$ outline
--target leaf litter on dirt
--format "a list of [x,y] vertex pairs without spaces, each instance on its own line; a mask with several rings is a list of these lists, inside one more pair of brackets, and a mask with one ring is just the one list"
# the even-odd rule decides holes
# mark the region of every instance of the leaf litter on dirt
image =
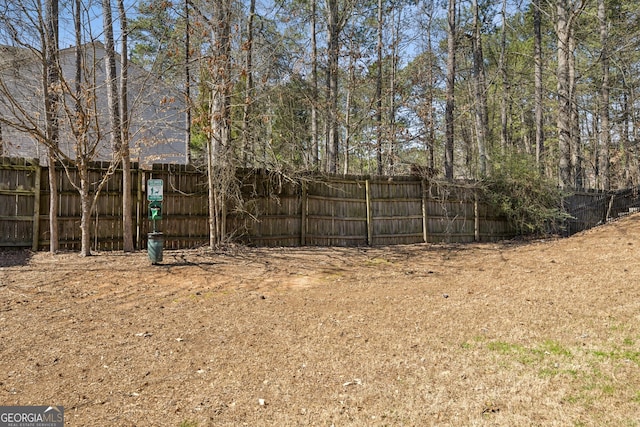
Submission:
[[232,255],[204,249],[166,251],[163,266],[151,266],[145,254],[100,253],[85,259],[74,253],[0,253],[0,394],[3,405],[64,405],[66,426],[232,426],[493,425],[639,425],[640,404],[640,241],[640,216],[634,215],[566,239],[460,245],[419,245],[360,248],[235,248]]

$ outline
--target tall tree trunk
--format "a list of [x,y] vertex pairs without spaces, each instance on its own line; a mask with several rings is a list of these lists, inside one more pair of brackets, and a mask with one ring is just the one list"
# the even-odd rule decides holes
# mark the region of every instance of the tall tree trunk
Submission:
[[602,78],[600,92],[600,110],[599,114],[600,118],[599,147],[600,152],[599,161],[599,170],[602,189],[609,190],[611,185],[609,167],[610,157],[609,153],[611,137],[610,136],[609,111],[610,106],[609,85],[610,70],[609,69],[608,29],[608,21],[606,15],[605,0],[598,0],[598,18],[600,25],[600,31],[601,53],[600,57],[602,70]]
[[[628,128],[632,131],[629,138],[629,143],[640,140],[640,127],[635,119],[635,114],[633,108],[638,98],[636,95],[636,90],[634,86],[627,83],[627,89],[625,92],[627,96],[626,102],[627,120],[630,124]],[[635,184],[640,186],[640,162],[638,159],[638,153],[635,151],[633,156],[634,174],[636,179]],[[637,150],[637,146],[635,150]]]
[[116,66],[116,58],[111,5],[110,0],[102,0],[104,37],[105,41],[105,67],[108,111],[110,122],[110,136],[112,148],[117,161],[121,160],[122,139],[121,126],[120,107]]
[[428,163],[431,171],[435,174],[435,146],[436,140],[435,135],[436,131],[435,112],[433,105],[434,99],[434,92],[433,85],[434,87],[433,68],[433,55],[429,54],[429,70],[428,75],[430,84],[430,88],[428,90],[428,95],[426,103],[428,109],[427,114],[427,121],[428,125],[427,132],[427,141]]
[[475,97],[474,108],[476,127],[476,138],[478,150],[480,179],[486,177],[487,173],[487,148],[486,148],[488,133],[488,128],[487,107],[484,74],[483,53],[481,39],[481,25],[479,17],[479,9],[477,0],[474,0],[473,4],[474,14],[473,59],[473,68]]
[[[389,173],[392,175],[396,173],[396,159],[398,155],[398,143],[396,133],[396,118],[397,106],[396,99],[398,59],[398,45],[400,41],[399,35],[401,20],[401,11],[394,6],[392,16],[393,30],[393,39],[391,45],[391,59],[389,81],[389,100],[388,123],[388,129],[387,136],[389,147]],[[395,18],[397,15],[397,21]]]
[[[82,71],[83,61],[82,28],[82,0],[75,0],[73,9],[74,19],[74,32],[76,44],[74,54],[74,94],[76,101],[74,114],[75,114],[76,137],[77,151],[77,161],[78,173],[80,180],[79,192],[81,205],[81,255],[86,256],[90,255],[91,241],[91,231],[90,233],[92,209],[93,204],[91,200],[89,176],[88,170],[89,166],[88,162],[89,158],[86,148],[86,141],[88,137],[86,129],[86,116],[83,112],[82,101]],[[96,193],[94,200],[98,197]]]
[[430,3],[430,8],[428,12],[428,21],[426,30],[427,42],[427,52],[428,56],[427,67],[427,88],[426,97],[424,101],[424,105],[426,110],[426,144],[426,148],[428,155],[428,164],[432,174],[435,170],[435,117],[433,104],[434,100],[434,89],[435,85],[434,78],[434,49],[433,49],[431,32],[433,21],[433,3]]
[[534,56],[535,68],[534,72],[535,88],[535,133],[536,155],[536,162],[542,174],[544,171],[544,157],[545,153],[544,140],[544,120],[543,97],[543,81],[542,58],[542,44],[541,17],[540,0],[533,0],[534,26]]
[[75,111],[76,114],[81,113],[82,107],[81,103],[82,83],[83,46],[82,31],[82,0],[74,0],[73,7],[74,31],[75,42],[74,55],[74,93],[76,98]]
[[327,42],[328,56],[327,83],[328,101],[327,124],[327,148],[328,156],[327,160],[329,173],[336,173],[338,169],[339,157],[339,132],[338,109],[339,56],[339,37],[341,29],[340,22],[338,15],[338,0],[327,0],[327,11],[328,15],[327,26]]
[[73,4],[75,46],[74,55],[74,79],[75,113],[76,153],[78,173],[80,184],[78,188],[81,206],[81,219],[80,223],[81,233],[81,256],[87,256],[91,254],[91,234],[90,230],[91,224],[92,206],[90,190],[89,174],[88,171],[89,167],[86,146],[87,131],[86,130],[86,115],[84,115],[81,101],[82,97],[82,72],[83,58],[82,35],[81,0],[76,0]]
[[343,147],[344,152],[343,167],[343,172],[345,176],[349,173],[349,165],[351,133],[351,109],[353,94],[353,89],[356,85],[355,78],[355,65],[354,61],[355,55],[355,49],[353,39],[350,46],[351,52],[349,59],[348,74],[349,78],[347,88],[345,107],[345,135]]
[[121,71],[120,78],[119,97],[121,124],[121,155],[123,174],[122,187],[123,185],[123,204],[122,208],[123,224],[123,250],[126,252],[134,252],[132,210],[133,203],[132,198],[132,184],[130,150],[129,114],[128,103],[128,25],[127,18],[123,0],[117,0],[121,30],[121,50],[120,61]]
[[214,11],[212,26],[212,38],[213,54],[211,68],[210,133],[207,146],[208,150],[209,215],[210,243],[211,249],[221,243],[225,236],[226,197],[229,183],[233,174],[228,156],[230,144],[230,129],[231,51],[230,43],[231,35],[230,24],[231,16],[231,0],[221,0],[213,3]]
[[[592,152],[592,164],[594,168],[594,181],[592,184],[595,188],[599,187],[601,183],[599,182],[600,176],[600,150],[595,148]],[[592,114],[591,117],[592,138],[591,140],[595,147],[598,147],[598,140],[600,131],[599,116],[598,114]]]
[[575,42],[573,27],[576,19],[589,3],[585,1],[557,0],[557,9],[556,25],[558,57],[557,77],[558,107],[557,121],[559,145],[559,185],[564,188],[572,186],[578,187],[582,186],[583,173],[582,168],[580,136],[580,127],[576,99],[575,80],[575,60],[574,56]]
[[80,185],[78,189],[80,197],[81,207],[81,256],[87,256],[91,255],[91,235],[90,230],[91,222],[92,206],[90,190],[89,173],[89,165],[87,159],[83,157],[77,164],[79,177],[80,181]]
[[575,53],[575,40],[573,26],[569,27],[569,86],[571,114],[571,160],[572,170],[571,175],[574,188],[583,188],[584,184],[583,181],[582,156],[582,147],[578,108],[577,103],[576,74]]
[[503,0],[501,12],[502,20],[502,25],[500,51],[499,65],[502,82],[502,87],[500,113],[500,120],[501,124],[500,135],[500,148],[503,155],[505,154],[508,142],[508,101],[510,89],[507,70],[506,53],[507,13],[507,1]]
[[456,0],[449,0],[448,13],[447,48],[447,67],[446,86],[445,129],[446,136],[444,166],[446,179],[453,179],[454,175],[454,120],[455,98],[456,46]]
[[557,5],[557,17],[556,24],[557,40],[558,44],[557,49],[557,82],[558,110],[557,114],[559,169],[559,185],[563,188],[569,188],[572,184],[571,173],[572,169],[571,164],[571,111],[569,62],[570,48],[569,44],[570,40],[569,7],[568,0],[558,0]]
[[[46,135],[51,147],[58,145],[59,139],[58,106],[59,101],[56,89],[60,81],[59,70],[58,44],[59,40],[59,7],[58,0],[47,0],[45,8],[46,19],[45,46],[45,73],[44,95],[46,122]],[[55,169],[56,158],[54,149],[50,147],[48,151],[50,198],[49,209],[50,253],[56,253],[59,248],[58,217],[58,175]]]
[[637,159],[634,155],[633,147],[631,145],[630,132],[632,127],[630,120],[631,115],[629,112],[630,104],[629,97],[630,99],[629,89],[627,86],[626,82],[623,82],[622,99],[622,124],[623,122],[622,138],[621,142],[624,148],[625,156],[625,187],[631,187],[635,185],[633,179],[637,175],[632,172],[632,170],[638,171],[634,165],[637,165]]
[[382,118],[382,111],[383,107],[382,96],[382,81],[383,75],[382,71],[383,65],[383,56],[382,52],[383,44],[383,0],[378,0],[377,19],[377,58],[376,67],[377,71],[376,78],[376,149],[377,171],[377,175],[383,175],[384,171],[383,157],[384,145],[384,136]]
[[[110,0],[102,0],[104,37],[105,43],[105,66],[107,97],[107,104],[110,123],[110,139],[113,152],[113,162],[118,163],[122,161],[123,150],[122,131],[122,125],[120,113],[121,106],[116,67],[116,59],[111,2]],[[123,202],[123,245],[126,245],[125,241],[125,217],[130,216],[130,212],[124,213],[124,206],[128,204]],[[126,189],[124,188],[125,172],[123,164],[123,200],[127,198]],[[131,197],[129,190],[128,197]]]
[[319,169],[319,139],[318,110],[319,98],[318,75],[318,67],[317,36],[316,32],[317,18],[317,0],[311,0],[311,41],[312,45],[311,70],[312,74],[311,113],[311,137],[312,165],[315,170]]
[[474,154],[474,143],[472,134],[471,127],[467,126],[460,126],[460,135],[462,140],[462,144],[464,148],[464,154],[465,152],[464,161],[465,169],[468,171],[472,170],[473,166]]
[[185,29],[184,48],[184,70],[185,86],[184,90],[185,106],[185,160],[186,164],[191,164],[192,160],[191,151],[191,125],[192,113],[191,90],[191,68],[190,64],[191,60],[191,29],[189,0],[184,0]]
[[246,76],[245,89],[245,96],[243,108],[242,135],[243,139],[244,161],[245,165],[249,167],[255,167],[255,148],[253,131],[250,125],[251,121],[254,83],[253,78],[253,25],[255,13],[255,0],[251,0],[250,5],[249,14],[247,20],[247,40],[244,47],[245,51],[245,72]]

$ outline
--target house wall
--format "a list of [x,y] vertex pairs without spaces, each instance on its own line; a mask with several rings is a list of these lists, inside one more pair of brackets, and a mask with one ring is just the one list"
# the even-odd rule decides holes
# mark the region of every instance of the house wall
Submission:
[[[184,101],[180,93],[132,63],[129,68],[128,101],[130,116],[130,143],[131,159],[146,167],[156,162],[186,164],[185,129],[185,114]],[[39,158],[42,164],[47,164],[47,148],[38,141],[37,132],[45,132],[41,62],[37,55],[21,50],[12,49],[1,52],[6,56],[0,67],[0,78],[5,90],[0,86],[0,114],[15,126],[2,126],[3,151],[0,155],[19,157]],[[104,64],[105,50],[101,42],[84,46],[82,94],[83,105],[90,122],[86,132],[86,146],[95,148],[94,161],[109,161],[112,156]],[[74,159],[77,142],[69,125],[75,111],[74,102],[69,95],[64,100],[59,116],[60,130],[59,145],[65,154]],[[75,50],[71,48],[60,51],[63,84],[68,87],[65,93],[75,92]],[[12,105],[6,98],[7,92],[17,101]],[[120,76],[120,67],[118,62],[117,71]],[[12,54],[13,60],[5,59]],[[46,137],[41,133],[40,138]]]

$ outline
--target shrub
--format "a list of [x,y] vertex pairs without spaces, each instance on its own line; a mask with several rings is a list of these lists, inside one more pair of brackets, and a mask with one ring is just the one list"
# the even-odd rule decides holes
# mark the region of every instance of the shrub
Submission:
[[486,178],[484,182],[484,193],[488,202],[498,207],[501,213],[505,215],[520,235],[542,235],[556,233],[560,230],[564,221],[570,217],[562,208],[563,193],[554,182],[542,175],[530,157],[522,155],[511,155],[495,163],[490,177]]

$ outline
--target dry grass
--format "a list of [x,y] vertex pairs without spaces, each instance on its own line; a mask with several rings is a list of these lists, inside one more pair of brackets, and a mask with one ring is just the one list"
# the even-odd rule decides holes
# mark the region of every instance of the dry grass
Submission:
[[525,243],[454,246],[417,245],[382,248],[241,249],[219,255],[205,250],[165,252],[165,264],[152,267],[143,255],[104,254],[84,259],[72,254],[22,256],[0,253],[0,294],[0,401],[4,404],[63,404],[68,426],[310,426],[437,426],[640,426],[640,241],[640,216],[634,216],[567,239]]

